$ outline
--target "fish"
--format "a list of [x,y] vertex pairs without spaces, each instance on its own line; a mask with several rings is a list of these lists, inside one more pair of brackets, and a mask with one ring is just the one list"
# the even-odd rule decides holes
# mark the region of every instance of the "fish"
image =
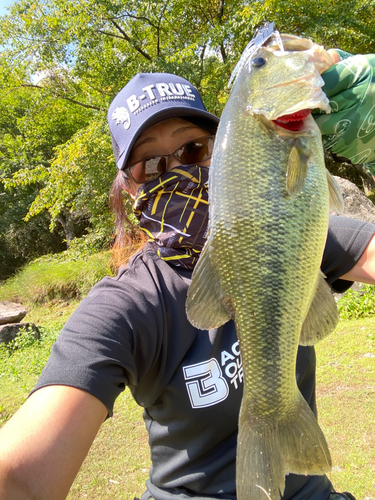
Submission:
[[328,53],[321,47],[293,35],[280,35],[272,26],[264,28],[260,43],[251,41],[237,64],[232,89],[223,111],[216,136],[209,174],[209,223],[207,240],[193,272],[186,303],[187,318],[195,327],[205,330],[216,328],[230,320],[235,322],[244,372],[244,387],[240,411],[236,463],[236,487],[238,500],[278,500],[285,490],[285,476],[290,473],[305,475],[322,475],[330,471],[332,464],[327,442],[315,416],[300,392],[296,382],[296,361],[298,345],[313,345],[333,331],[339,319],[336,304],[320,267],[327,235],[330,207],[342,214],[343,204],[340,188],[325,166],[321,134],[310,112],[315,107],[330,113],[329,102],[322,89],[324,82],[320,74],[331,64]]

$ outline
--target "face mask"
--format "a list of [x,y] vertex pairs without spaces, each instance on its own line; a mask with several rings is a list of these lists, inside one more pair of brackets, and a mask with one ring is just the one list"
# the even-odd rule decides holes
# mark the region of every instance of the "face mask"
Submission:
[[173,265],[193,269],[204,245],[206,238],[208,219],[208,183],[209,167],[193,165],[187,165],[174,168],[153,181],[147,183],[138,191],[136,200],[133,207],[134,212],[140,222],[140,228],[149,236],[148,244],[154,248],[162,259]]

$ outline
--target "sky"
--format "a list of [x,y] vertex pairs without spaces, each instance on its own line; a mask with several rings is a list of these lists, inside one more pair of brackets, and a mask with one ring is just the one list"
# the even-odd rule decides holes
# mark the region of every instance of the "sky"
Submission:
[[5,8],[15,2],[14,1],[14,0],[0,0],[0,15],[3,15],[8,13],[8,12]]

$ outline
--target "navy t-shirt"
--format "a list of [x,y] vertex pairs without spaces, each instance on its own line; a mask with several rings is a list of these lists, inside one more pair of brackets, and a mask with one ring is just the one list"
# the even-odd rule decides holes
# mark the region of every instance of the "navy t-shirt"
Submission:
[[[234,323],[230,321],[219,328],[208,331],[197,330],[188,322],[185,311],[185,302],[192,272],[171,266],[159,258],[152,249],[147,247],[133,258],[126,269],[121,268],[116,278],[104,278],[92,289],[67,322],[53,348],[50,357],[34,390],[49,385],[60,384],[73,386],[87,391],[102,401],[111,416],[116,397],[128,386],[138,404],[144,407],[144,419],[149,435],[152,464],[146,490],[141,499],[171,500],[192,498],[210,500],[217,499],[235,500],[235,467],[238,421],[243,385],[243,372]],[[338,279],[353,267],[364,251],[375,231],[375,225],[343,217],[331,216],[329,233],[322,263],[322,270],[333,288],[340,292],[350,287],[352,283]],[[289,475],[286,479],[285,500],[327,500],[332,487],[325,475],[312,477]],[[311,407],[315,412],[315,353],[313,347],[299,347],[296,375],[299,388]]]

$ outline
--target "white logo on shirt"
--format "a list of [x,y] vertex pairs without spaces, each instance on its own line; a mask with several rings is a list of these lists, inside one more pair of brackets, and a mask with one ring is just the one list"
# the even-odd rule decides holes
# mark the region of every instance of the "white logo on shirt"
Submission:
[[207,361],[193,365],[188,366],[183,368],[187,388],[192,408],[200,408],[214,405],[226,399],[229,393],[228,385],[222,374],[218,361],[214,358]]
[[225,374],[233,385],[236,390],[243,381],[243,369],[241,356],[239,348],[239,342],[237,341],[232,345],[231,349],[231,353],[224,350],[221,354],[221,364],[224,369]]
[[242,385],[243,379],[243,370],[238,341],[232,345],[230,352],[225,350],[221,352],[221,367],[218,360],[214,358],[196,364],[183,367],[183,371],[188,394],[192,408],[201,408],[215,405],[226,399],[229,394],[229,388],[228,383],[222,371],[236,390]]

